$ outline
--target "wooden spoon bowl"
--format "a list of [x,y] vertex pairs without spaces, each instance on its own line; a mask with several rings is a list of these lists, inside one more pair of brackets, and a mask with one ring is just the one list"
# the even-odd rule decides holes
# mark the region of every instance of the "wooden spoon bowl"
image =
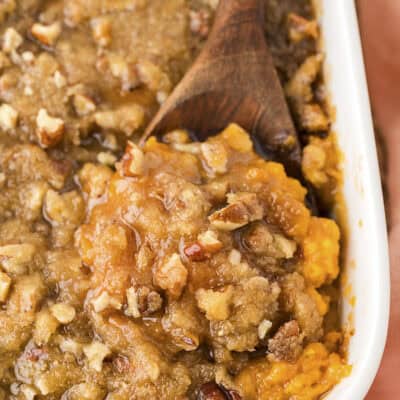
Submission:
[[151,135],[159,136],[173,129],[184,128],[194,133],[199,140],[205,140],[208,136],[218,133],[231,122],[236,122],[251,134],[258,150],[268,159],[275,160],[283,163],[288,173],[297,178],[301,178],[301,148],[265,38],[263,12],[263,0],[220,0],[214,24],[208,40],[196,61],[160,109],[149,125],[143,137],[142,142]]

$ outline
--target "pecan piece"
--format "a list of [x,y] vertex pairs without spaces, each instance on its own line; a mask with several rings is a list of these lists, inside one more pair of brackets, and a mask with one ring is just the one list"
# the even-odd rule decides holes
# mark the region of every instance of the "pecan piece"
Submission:
[[129,177],[139,176],[143,173],[144,165],[144,155],[141,149],[137,145],[128,140],[125,152],[120,163],[121,169],[123,175]]
[[234,390],[227,389],[221,385],[219,385],[215,382],[209,382],[202,385],[199,390],[197,396],[197,400],[241,400],[242,398],[239,393]]
[[200,243],[195,242],[190,244],[185,245],[183,252],[188,259],[188,260],[193,261],[203,261],[207,259],[208,255],[206,251]]
[[40,109],[37,116],[36,121],[37,128],[36,132],[40,145],[45,148],[53,146],[60,142],[62,138],[64,131],[65,125],[63,119],[53,117],[49,115],[46,109]]
[[31,31],[32,36],[44,45],[49,46],[54,45],[61,33],[62,28],[60,22],[55,22],[50,25],[45,25],[38,23],[36,23],[32,26]]
[[273,360],[282,361],[288,361],[290,362],[296,360],[300,354],[302,350],[303,335],[301,334],[299,324],[295,319],[286,323],[280,327],[274,337],[268,341],[268,349],[271,354]]
[[231,193],[227,195],[228,205],[209,216],[209,219],[213,227],[220,230],[227,231],[231,231],[246,225],[251,222],[262,219],[263,215],[263,209],[255,193],[239,192],[241,193]]

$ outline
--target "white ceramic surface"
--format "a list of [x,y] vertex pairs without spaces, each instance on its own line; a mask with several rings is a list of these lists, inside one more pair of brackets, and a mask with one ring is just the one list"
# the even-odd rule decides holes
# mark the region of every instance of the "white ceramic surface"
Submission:
[[345,198],[348,211],[349,243],[345,266],[356,302],[354,309],[344,302],[344,325],[350,312],[353,313],[355,333],[351,340],[348,359],[353,366],[352,376],[342,381],[326,398],[330,400],[363,400],[370,387],[379,366],[386,338],[389,308],[389,265],[385,218],[369,100],[366,82],[355,5],[353,0],[321,0],[321,22],[323,37],[323,47],[326,54],[326,77],[333,104],[337,113],[334,129],[337,133],[340,147],[344,155],[343,169],[345,178],[344,187]]

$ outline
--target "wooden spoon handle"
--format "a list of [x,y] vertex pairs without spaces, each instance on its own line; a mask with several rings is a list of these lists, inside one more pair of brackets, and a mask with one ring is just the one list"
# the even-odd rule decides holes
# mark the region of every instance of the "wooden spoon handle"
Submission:
[[263,25],[263,20],[264,0],[220,0],[212,30],[208,41],[205,46],[205,50],[202,54],[207,54],[212,57],[218,56],[231,55],[241,53],[245,50],[259,49],[265,47],[265,39]]
[[248,19],[250,18],[252,24],[256,19],[258,22],[262,22],[263,16],[263,10],[264,0],[220,0],[216,15],[216,24],[218,24],[213,26],[218,28],[218,25],[225,25],[228,21],[233,24],[249,23]]

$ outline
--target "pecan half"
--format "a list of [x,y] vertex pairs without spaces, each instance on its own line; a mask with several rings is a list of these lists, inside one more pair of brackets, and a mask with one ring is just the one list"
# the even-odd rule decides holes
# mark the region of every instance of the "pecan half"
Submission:
[[197,396],[197,400],[240,400],[243,398],[236,391],[227,389],[221,385],[219,385],[215,382],[209,382],[202,385],[199,390]]

